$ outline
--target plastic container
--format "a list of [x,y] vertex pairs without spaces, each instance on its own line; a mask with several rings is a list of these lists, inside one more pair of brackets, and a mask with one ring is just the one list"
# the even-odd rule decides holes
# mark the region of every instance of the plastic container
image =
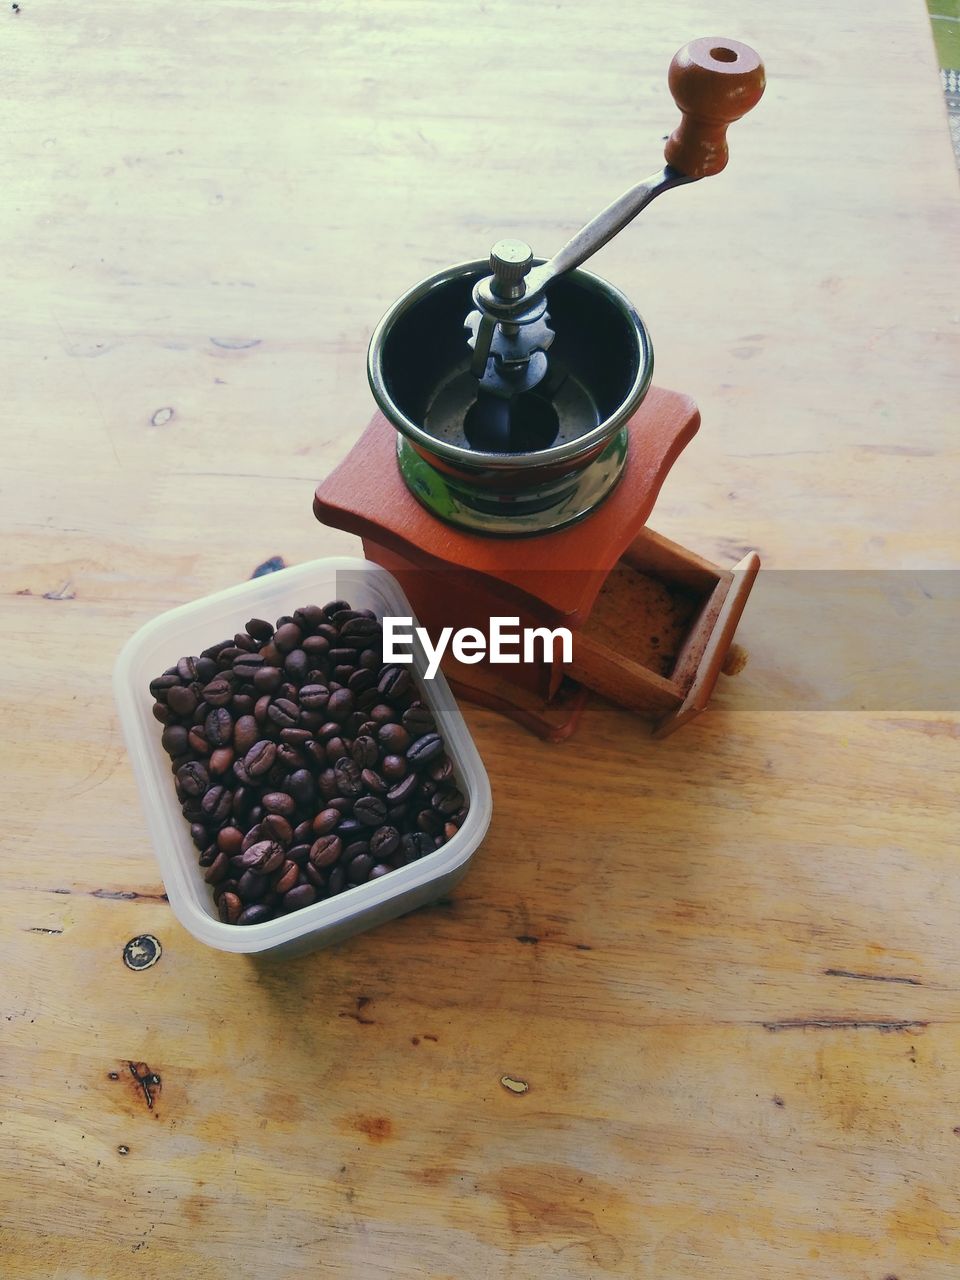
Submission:
[[114,696],[168,900],[179,922],[199,940],[220,950],[248,954],[296,954],[340,941],[445,895],[464,875],[489,826],[492,809],[489,781],[476,748],[443,675],[425,680],[426,657],[415,639],[413,670],[424,701],[430,706],[455,770],[459,787],[469,801],[469,813],[459,832],[440,849],[388,875],[282,917],[257,925],[238,927],[220,921],[177,799],[168,757],[161,745],[161,727],[153,716],[149,682],[184,655],[193,654],[241,630],[251,616],[272,620],[299,607],[338,598],[382,615],[412,617],[412,610],[396,580],[379,566],[357,558],[325,558],[246,582],[165,613],[143,626],[123,647],[114,670]]

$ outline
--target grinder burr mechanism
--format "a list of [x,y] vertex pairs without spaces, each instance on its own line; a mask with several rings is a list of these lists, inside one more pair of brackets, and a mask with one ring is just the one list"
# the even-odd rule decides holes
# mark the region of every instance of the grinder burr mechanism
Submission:
[[457,692],[507,713],[543,736],[557,740],[573,732],[590,689],[655,721],[655,734],[667,734],[707,706],[760,563],[752,551],[732,570],[720,568],[645,527],[668,470],[699,426],[699,413],[688,396],[652,386],[653,352],[649,333],[630,300],[582,265],[662,193],[722,171],[727,162],[726,129],[759,102],[765,83],[762,61],[750,47],[731,39],[705,38],[690,42],[674,56],[667,79],[682,119],[666,143],[663,169],[630,188],[546,261],[519,239],[499,239],[487,258],[450,267],[415,285],[388,310],[372,335],[366,368],[379,411],[344,461],[317,489],[313,508],[319,521],[361,535],[366,555],[398,576],[421,622],[432,634],[448,627],[484,629],[494,617],[513,616],[522,627],[566,626],[573,631],[573,658],[557,664],[546,657],[509,666],[446,658],[442,667]]
[[624,467],[627,443],[624,425],[640,404],[650,384],[654,359],[649,334],[631,303],[609,283],[577,269],[662,193],[719,172],[727,164],[726,127],[757,104],[765,86],[762,64],[752,49],[735,41],[706,39],[690,42],[672,61],[668,83],[684,116],[666,144],[664,169],[625,192],[544,263],[522,240],[500,240],[493,246],[488,263],[466,263],[423,281],[401,298],[381,321],[371,343],[367,371],[379,407],[398,432],[399,463],[406,482],[420,501],[441,517],[463,527],[510,536],[561,527],[590,512],[616,484]]

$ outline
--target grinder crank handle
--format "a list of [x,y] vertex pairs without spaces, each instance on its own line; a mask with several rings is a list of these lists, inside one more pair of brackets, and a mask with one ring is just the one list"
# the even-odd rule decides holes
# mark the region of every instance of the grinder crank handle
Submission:
[[720,37],[702,37],[688,43],[675,54],[668,73],[668,86],[683,117],[665,145],[665,169],[633,187],[578,232],[551,260],[529,271],[521,297],[500,297],[493,281],[492,297],[483,297],[487,314],[524,310],[536,303],[551,281],[582,264],[630,222],[659,194],[672,188],[718,173],[728,164],[726,129],[757,105],[765,89],[764,67],[758,54],[745,43]]

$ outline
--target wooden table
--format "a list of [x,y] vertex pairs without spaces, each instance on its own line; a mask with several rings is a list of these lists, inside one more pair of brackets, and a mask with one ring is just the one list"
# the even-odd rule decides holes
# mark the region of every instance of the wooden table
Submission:
[[[125,637],[157,612],[247,577],[273,555],[291,563],[356,547],[313,521],[312,488],[357,437],[372,410],[362,367],[370,330],[390,301],[433,268],[481,254],[498,234],[522,234],[547,251],[655,160],[675,117],[664,74],[677,45],[716,26],[759,47],[770,85],[757,112],[733,130],[729,171],[661,201],[597,263],[641,308],[657,343],[658,382],[695,395],[705,424],[667,484],[652,526],[725,565],[756,545],[768,568],[957,568],[957,195],[929,28],[921,3],[827,5],[643,5],[286,2],[57,6],[24,0],[2,15],[4,63],[14,74],[3,148],[2,608],[4,656],[1,1275],[22,1278],[589,1277],[947,1280],[960,1268],[960,946],[956,803],[960,732],[952,708],[865,712],[750,707],[751,672],[778,671],[779,654],[760,650],[703,719],[660,746],[628,714],[597,705],[569,745],[545,746],[495,714],[466,709],[496,794],[494,825],[472,871],[450,900],[296,964],[258,965],[202,948],[176,924],[164,899],[111,701],[110,668]],[[123,964],[124,944],[145,933],[161,940],[160,961],[139,973]]]

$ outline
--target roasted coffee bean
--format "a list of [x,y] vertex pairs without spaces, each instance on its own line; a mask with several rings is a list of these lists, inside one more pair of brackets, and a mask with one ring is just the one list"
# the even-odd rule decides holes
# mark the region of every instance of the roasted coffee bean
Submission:
[[151,681],[149,685],[149,690],[153,697],[159,700],[165,700],[171,688],[181,687],[180,678],[174,669],[165,673]]
[[307,605],[296,609],[293,614],[293,620],[301,629],[305,633],[312,630],[325,620],[321,606]]
[[225,892],[220,896],[218,906],[219,915],[222,922],[230,924],[237,924],[243,911],[243,903],[235,892]]
[[323,889],[326,883],[327,873],[324,869],[316,867],[308,861],[303,865],[303,873],[306,880],[319,890]]
[[363,768],[361,775],[361,779],[365,787],[370,791],[376,794],[384,794],[389,790],[389,785],[385,779],[378,773],[374,770],[369,768]]
[[452,839],[460,829],[458,824],[453,821],[449,821],[444,824],[443,834],[446,840]]
[[355,650],[351,647],[344,647],[339,640],[338,645],[331,648],[328,654],[328,661],[332,668],[345,670],[348,678],[355,668],[356,656]]
[[208,770],[200,762],[192,762],[184,765],[177,771],[176,780],[178,791],[183,797],[202,797],[210,784]]
[[212,708],[204,720],[204,735],[211,748],[221,747],[228,744],[232,741],[234,728],[233,718],[228,710],[224,707]]
[[191,716],[196,707],[198,700],[193,688],[178,685],[170,688],[167,692],[167,704],[172,711],[180,716]]
[[326,713],[331,720],[341,723],[352,713],[355,707],[354,695],[349,689],[341,688],[331,694],[326,709]]
[[309,857],[312,864],[319,868],[329,867],[337,861],[341,854],[343,846],[340,837],[334,834],[327,834],[318,838],[311,847]]
[[295,623],[288,621],[279,626],[273,637],[273,643],[282,654],[287,654],[300,647],[303,637],[302,629]]
[[197,726],[192,726],[188,732],[188,749],[196,755],[205,755],[209,754],[210,747],[202,730]]
[[369,841],[365,840],[354,840],[344,848],[340,861],[345,866],[356,857],[369,852]]
[[225,669],[233,663],[234,659],[240,656],[244,652],[231,642],[229,642],[219,651],[217,661],[221,669]]
[[200,853],[198,860],[200,867],[205,868],[209,868],[220,854],[220,851],[215,843],[206,846]]
[[308,863],[311,845],[307,843],[298,843],[287,849],[287,858],[301,866],[303,866]]
[[229,772],[234,761],[234,752],[232,747],[218,747],[211,753],[209,761],[209,769],[211,774],[219,776]]
[[203,797],[201,804],[204,813],[209,822],[219,825],[225,822],[230,814],[232,799],[232,792],[220,785],[209,788]]
[[418,737],[435,730],[436,726],[433,715],[427,707],[421,704],[414,704],[402,713],[402,722],[404,726],[414,738]]
[[264,837],[259,822],[252,822],[244,837],[240,852],[244,852],[254,844],[259,842]]
[[392,783],[404,778],[408,773],[408,765],[404,757],[388,753],[381,762],[380,771],[386,780]]
[[353,759],[361,768],[369,768],[375,765],[379,757],[379,751],[377,741],[372,737],[363,735],[356,738],[353,743],[350,753]]
[[396,717],[396,712],[392,707],[382,702],[377,702],[367,710],[368,718],[379,726],[394,721]]
[[369,840],[370,853],[379,860],[388,859],[400,845],[400,832],[395,828],[384,824],[374,831]]
[[171,756],[183,755],[188,749],[188,737],[187,730],[179,725],[167,725],[164,730],[161,737],[161,743],[165,751]]
[[202,822],[207,823],[207,819],[202,809],[200,800],[196,798],[192,798],[187,800],[181,804],[181,811],[184,817],[190,824]]
[[375,795],[361,796],[354,803],[353,813],[356,819],[364,825],[370,827],[376,827],[382,825],[386,816],[387,806],[382,798]]
[[321,611],[324,619],[328,622],[339,613],[351,611],[352,607],[349,601],[339,599],[324,603]]
[[275,873],[272,883],[273,891],[282,896],[299,883],[299,868],[295,862],[289,860]]
[[276,692],[283,682],[283,674],[279,667],[272,666],[263,666],[253,674],[252,683],[255,691],[259,694]]
[[392,722],[381,725],[378,731],[378,740],[382,748],[390,754],[400,754],[406,751],[411,742],[410,734],[400,723]]
[[344,756],[336,761],[334,768],[339,794],[344,797],[353,798],[361,795],[363,788],[361,776],[361,771],[354,761],[348,757]]
[[418,812],[416,816],[416,825],[419,831],[431,836],[436,836],[442,831],[443,825],[443,821],[438,814],[431,809],[425,809]]
[[249,787],[254,782],[247,771],[244,758],[234,759],[233,770],[234,777],[245,787]]
[[330,643],[329,639],[321,635],[312,635],[305,638],[302,643],[302,647],[315,665],[328,653],[330,647]]
[[299,708],[295,703],[285,698],[277,698],[268,706],[267,713],[270,720],[280,728],[295,727],[299,718]]
[[289,913],[310,905],[317,900],[317,890],[312,884],[306,883],[290,889],[284,896],[281,904],[284,912]]
[[264,904],[254,904],[245,908],[236,923],[241,926],[247,926],[262,923],[272,918],[273,913],[272,908]]
[[152,713],[154,718],[162,724],[166,725],[170,723],[175,719],[174,714],[169,707],[160,702],[155,702],[152,707]]
[[182,657],[176,665],[176,671],[181,680],[185,683],[189,684],[197,679],[197,657]]
[[344,869],[338,866],[334,866],[330,872],[326,884],[324,891],[324,897],[331,897],[336,896],[346,888],[346,877]]
[[326,767],[317,777],[318,789],[321,796],[325,801],[329,801],[338,796],[339,792],[335,772],[332,767]]
[[209,839],[206,826],[198,821],[191,824],[191,838],[196,848],[201,851],[209,844]]
[[335,736],[328,739],[325,745],[326,757],[329,762],[335,766],[338,760],[346,757],[347,751],[346,741],[341,736]]
[[355,697],[364,692],[376,688],[376,677],[374,671],[359,667],[353,670],[347,681],[347,686]]
[[225,826],[218,832],[216,840],[219,849],[231,857],[241,853],[243,844],[243,833],[237,826]]
[[411,676],[407,666],[388,666],[382,669],[378,682],[378,689],[383,697],[393,700],[402,698],[412,691],[413,685]]
[[262,730],[269,722],[268,717],[268,711],[272,701],[272,695],[268,694],[262,694],[255,703],[253,714],[255,719]]
[[213,707],[225,707],[231,700],[234,692],[232,684],[225,678],[220,676],[207,683],[202,689],[203,700]]
[[[356,696],[356,703],[358,711],[362,712],[364,716],[368,716],[370,711],[374,706],[379,705],[380,699],[379,692],[375,686],[364,690]],[[368,721],[369,726],[374,730],[378,727],[376,721]]]
[[357,820],[351,817],[345,817],[338,826],[337,833],[346,845],[353,840],[366,837],[367,832],[363,825]]
[[310,663],[307,654],[301,649],[295,649],[286,656],[284,663],[284,671],[290,679],[298,683],[304,680],[310,667]]
[[234,726],[233,739],[235,748],[238,753],[245,756],[250,749],[260,738],[260,729],[254,717],[248,713],[238,718]]
[[234,637],[234,644],[236,648],[249,653],[257,651],[258,647],[257,643],[250,635],[245,632],[239,632]]
[[382,636],[382,628],[380,623],[376,620],[363,615],[359,615],[347,620],[340,628],[340,637],[343,642],[352,642],[356,649],[369,647],[379,642]]
[[335,830],[343,816],[337,808],[326,808],[316,815],[312,823],[312,830],[316,836],[326,835]]
[[277,764],[282,766],[284,770],[292,772],[305,769],[307,765],[306,757],[301,753],[282,741],[277,748]]
[[442,783],[452,778],[454,773],[452,763],[446,753],[433,760],[426,772],[428,777],[433,781],[437,783]]
[[295,747],[299,749],[303,748],[307,742],[311,741],[311,735],[307,730],[296,728],[285,728],[280,731],[280,738],[281,742]]
[[267,840],[262,840],[251,846],[239,856],[238,865],[244,870],[253,870],[264,875],[270,875],[280,867],[286,859],[282,846],[275,841]]
[[294,827],[294,841],[298,844],[303,842],[312,840],[312,825],[310,820],[303,820]]
[[276,744],[262,738],[247,752],[244,758],[244,766],[251,779],[258,779],[267,773],[273,765],[276,759]]
[[261,805],[267,814],[280,814],[288,818],[294,813],[296,806],[293,797],[283,791],[266,792],[261,798]]
[[245,629],[247,633],[262,645],[271,639],[274,633],[274,628],[268,621],[258,618],[252,618],[245,625]]
[[401,839],[401,849],[413,860],[419,859],[435,849],[433,839],[428,835],[419,831],[405,834]]
[[377,673],[381,665],[381,656],[380,645],[364,650],[359,654],[358,665],[362,668],[369,669]]
[[237,893],[237,880],[231,876],[224,880],[220,881],[217,885],[212,887],[212,894],[215,904],[219,904],[222,895],[229,892],[233,893]]
[[386,798],[389,805],[405,805],[409,803],[418,790],[420,783],[416,774],[409,774],[387,792]]
[[351,861],[346,868],[346,874],[348,882],[355,885],[362,883],[366,880],[374,864],[374,860],[367,854],[360,854]]
[[430,762],[443,751],[443,741],[436,733],[429,733],[415,740],[406,751],[406,757],[408,761],[418,768]]
[[312,803],[316,795],[316,787],[312,774],[305,768],[299,768],[290,774],[287,784],[288,790],[298,805],[305,808]]
[[209,884],[215,884],[226,878],[230,868],[230,860],[227,854],[221,851],[218,851],[214,860],[204,873],[204,880]]
[[315,684],[305,684],[300,691],[300,705],[307,710],[316,710],[321,711],[325,709],[329,701],[330,695],[329,690],[325,684],[319,683]]
[[251,870],[245,870],[237,882],[236,891],[245,903],[261,900],[267,890],[269,883],[268,877],[258,872]]
[[421,775],[420,780],[420,794],[423,799],[428,800],[438,791],[438,784],[434,782],[427,776]]
[[457,788],[450,790],[439,791],[431,797],[431,805],[433,809],[443,816],[450,817],[458,812],[462,806],[464,798]]
[[261,653],[242,653],[232,661],[232,671],[243,681],[253,681],[257,673],[266,663]]
[[260,824],[264,837],[273,840],[285,846],[289,846],[293,840],[293,829],[287,818],[275,812],[269,812],[261,820]]
[[373,866],[368,876],[368,880],[373,880],[388,874],[394,869],[385,863],[380,863]]

